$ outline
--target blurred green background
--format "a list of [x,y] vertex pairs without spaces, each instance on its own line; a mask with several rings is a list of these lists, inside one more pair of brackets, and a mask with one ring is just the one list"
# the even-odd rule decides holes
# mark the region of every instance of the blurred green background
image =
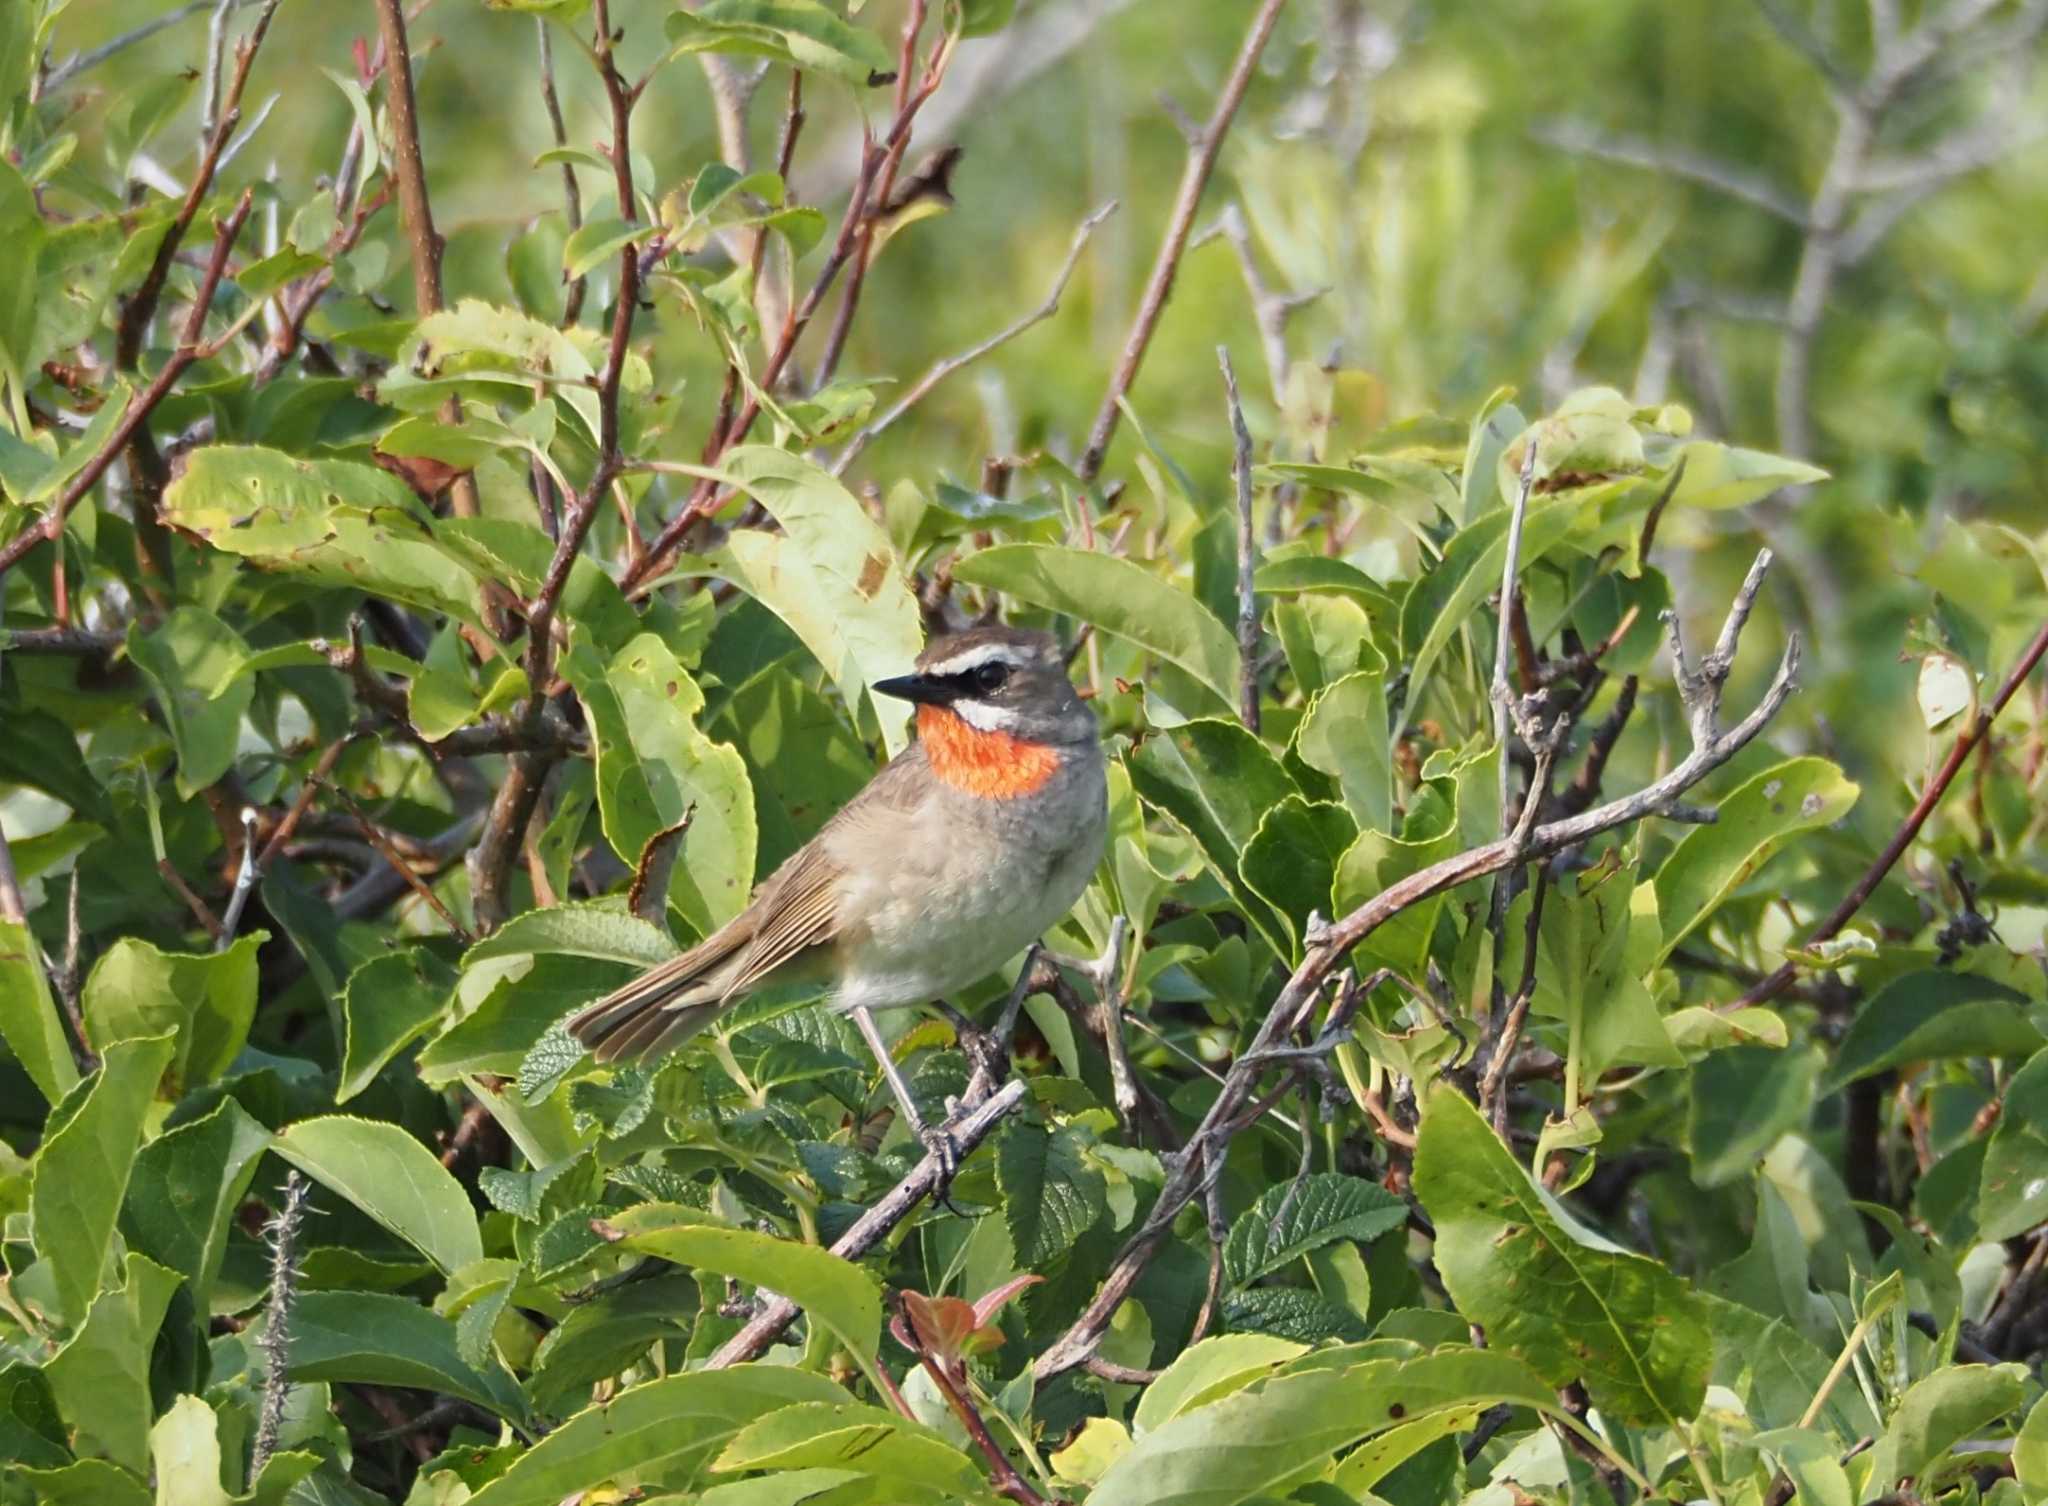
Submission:
[[[1807,629],[1826,683],[1794,709],[1822,742],[1917,738],[1909,667],[1896,658],[1916,617],[1993,673],[2010,657],[2000,609],[2041,582],[2025,557],[1988,558],[1986,537],[1942,528],[1945,518],[1996,520],[2038,538],[2048,511],[2048,234],[2048,3],[1980,0],[1548,0],[1544,3],[1292,0],[1263,59],[1197,217],[1198,234],[1131,400],[1149,435],[1220,499],[1229,456],[1213,348],[1236,351],[1255,430],[1289,454],[1354,451],[1392,422],[1431,412],[1464,418],[1499,384],[1515,385],[1532,412],[1593,381],[1691,408],[1703,432],[1815,459],[1835,481],[1739,514],[1690,514],[1659,540],[1681,604],[1701,611],[1724,598],[1761,530],[1790,557],[1770,607]],[[984,455],[1041,448],[1077,455],[1149,270],[1186,155],[1174,113],[1205,117],[1255,6],[1247,0],[1024,0],[1007,31],[968,43],[921,121],[911,159],[950,142],[963,147],[951,212],[909,225],[878,256],[840,374],[902,383],[1038,304],[1081,218],[1114,199],[1056,316],[941,388],[864,455],[852,474],[880,485],[973,479]],[[533,162],[553,142],[537,91],[537,20],[470,0],[436,0],[413,23],[424,139],[448,256],[448,294],[512,301],[506,249],[562,203],[559,170]],[[227,181],[335,161],[351,115],[341,87],[375,37],[371,6],[351,0],[285,0],[251,83],[252,100],[281,99]],[[74,85],[85,152],[118,150],[120,120],[173,74],[202,67],[209,14],[201,9]],[[686,58],[658,78],[634,123],[641,181],[662,193],[686,182],[720,151],[703,71]],[[889,90],[813,86],[792,182],[836,221],[863,118],[886,121]],[[717,401],[717,353],[670,297],[659,306],[656,361],[688,382],[668,453],[693,456]],[[594,149],[610,134],[602,95],[576,43],[557,31],[556,61],[570,144]],[[58,25],[55,61],[176,8],[149,0],[75,0]],[[1257,275],[1274,296],[1315,293],[1285,323],[1285,371],[1269,371],[1238,249],[1215,228],[1236,212]],[[394,215],[381,215],[357,258],[397,306],[412,296]],[[779,69],[753,99],[748,124],[755,165],[772,165],[785,96]],[[656,57],[668,3],[616,0],[629,61]],[[855,18],[893,41],[904,0],[866,0]],[[1105,477],[1133,477],[1139,439],[1123,425]],[[610,182],[583,171],[585,209],[608,213]],[[1303,422],[1319,389],[1333,393],[1328,427]],[[185,158],[155,164],[174,183],[190,172],[189,130]],[[813,362],[829,318],[820,316],[798,361]]]

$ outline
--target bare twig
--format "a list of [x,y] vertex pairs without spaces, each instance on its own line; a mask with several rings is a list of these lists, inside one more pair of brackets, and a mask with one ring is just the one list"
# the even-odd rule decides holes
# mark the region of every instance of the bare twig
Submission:
[[1282,402],[1289,364],[1285,330],[1292,315],[1322,297],[1326,288],[1283,294],[1270,287],[1261,272],[1252,246],[1249,227],[1239,204],[1227,203],[1213,228],[1197,235],[1191,245],[1199,246],[1212,236],[1221,236],[1232,249],[1248,293],[1268,375],[1271,394],[1276,405]]
[[257,1479],[277,1447],[289,1392],[290,1325],[298,1277],[298,1240],[309,1189],[309,1183],[295,1169],[286,1175],[281,1208],[264,1229],[271,1249],[271,1269],[263,1332],[256,1341],[265,1359],[264,1387],[249,1471],[250,1479]]
[[[1334,924],[1311,926],[1305,956],[1273,1002],[1247,1050],[1237,1059],[1183,1153],[1169,1159],[1167,1180],[1148,1214],[1117,1256],[1096,1294],[1070,1328],[1033,1363],[1040,1382],[1084,1363],[1183,1209],[1203,1189],[1205,1161],[1246,1124],[1255,1086],[1267,1063],[1301,1055],[1281,1045],[1313,1007],[1328,975],[1355,945],[1386,921],[1424,899],[1526,860],[1547,857],[1614,828],[1667,812],[1688,791],[1757,736],[1790,696],[1799,660],[1798,638],[1789,639],[1776,674],[1761,700],[1738,724],[1724,731],[1719,726],[1721,693],[1737,641],[1769,566],[1770,552],[1760,552],[1731,608],[1716,648],[1699,673],[1689,667],[1674,634],[1679,685],[1695,740],[1692,751],[1661,778],[1635,793],[1581,815],[1543,824],[1445,859],[1396,882]],[[1337,1038],[1327,1029],[1317,1048],[1333,1048]]]
[[252,198],[246,190],[234,211],[217,228],[214,248],[182,331],[180,342],[149,385],[130,399],[122,417],[90,460],[77,472],[36,526],[25,529],[0,548],[0,573],[10,569],[40,543],[58,541],[69,513],[95,486],[192,364],[214,352],[201,342],[205,320],[223,276],[229,254],[250,213]]
[[1808,222],[1807,208],[1796,196],[1748,168],[1676,147],[1669,147],[1601,132],[1583,122],[1568,119],[1541,124],[1531,131],[1538,141],[1567,153],[1693,181],[1735,199],[1763,209],[1795,227],[1805,228]]
[[353,816],[361,833],[400,877],[434,912],[457,938],[467,945],[475,939],[469,929],[463,926],[405,856],[396,849],[387,833],[370,819],[350,793],[329,781],[326,787],[341,800]]
[[150,266],[135,293],[123,300],[116,328],[116,368],[133,370],[150,322],[154,317],[172,262],[212,185],[224,151],[240,120],[240,104],[249,74],[281,0],[267,0],[248,34],[237,47],[235,67],[222,102],[222,112],[206,142],[187,195],[157,247]]
[[185,0],[184,4],[118,35],[97,47],[74,55],[48,71],[41,80],[37,97],[45,97],[84,72],[96,67],[129,48],[145,41],[215,3],[218,0]]
[[1092,232],[1118,207],[1114,200],[1091,213],[1078,227],[1045,299],[1035,308],[971,348],[936,362],[888,411],[855,434],[831,465],[832,474],[841,475],[875,438],[899,421],[906,413],[951,375],[977,362],[1057,312],[1062,297]]
[[[558,148],[567,147],[568,138],[555,80],[550,23],[546,17],[536,17],[543,106],[549,119],[554,141]],[[565,159],[561,164],[564,192],[565,223],[571,235],[582,225],[581,194],[574,163]],[[587,278],[578,276],[570,285],[561,323],[570,328],[578,322],[587,291]]]
[[157,870],[165,883],[182,901],[211,939],[218,940],[222,933],[221,923],[205,902],[193,889],[167,857],[158,861]]
[[[2048,651],[2048,620],[2044,622],[1989,701],[1981,705],[1976,716],[1957,737],[1948,754],[1890,840],[1835,909],[1806,940],[1808,946],[1834,938],[1863,905],[1914,840],[1992,724]],[[1738,1005],[1761,1003],[1778,996],[1795,977],[1795,966],[1787,961],[1742,996]]]
[[226,912],[222,917],[220,931],[215,940],[215,951],[226,950],[234,940],[242,912],[250,895],[262,876],[256,838],[258,814],[254,808],[245,806],[240,813],[243,836],[242,858]]
[[[831,1247],[832,1253],[852,1261],[874,1249],[937,1187],[946,1173],[943,1159],[935,1152],[927,1154],[903,1181],[864,1214]],[[1004,1116],[1021,1103],[1027,1090],[1022,1080],[1013,1080],[998,1090],[984,1073],[977,1072],[961,1102],[961,1114],[946,1129],[963,1160],[991,1134]],[[794,1320],[800,1310],[795,1303],[777,1295],[705,1363],[705,1369],[722,1369],[759,1357]]]
[[[1119,421],[1122,403],[1135,381],[1173,285],[1179,263],[1187,246],[1200,201],[1251,77],[1286,0],[1264,0],[1253,19],[1207,122],[1193,136],[1167,228],[1111,383],[1098,410],[1076,472],[1084,483],[1093,483],[1100,472]],[[1084,511],[1084,525],[1092,537],[1092,522]]]
[[1259,618],[1253,584],[1256,561],[1251,474],[1251,438],[1244,418],[1236,376],[1227,347],[1219,346],[1217,352],[1224,383],[1233,441],[1233,477],[1237,517],[1238,609],[1236,628],[1240,662],[1239,712],[1242,723],[1255,735],[1260,729],[1258,660],[1259,654]]

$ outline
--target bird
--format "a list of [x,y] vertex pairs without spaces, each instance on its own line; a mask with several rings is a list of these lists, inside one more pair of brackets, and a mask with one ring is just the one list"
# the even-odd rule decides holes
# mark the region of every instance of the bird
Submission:
[[654,1059],[680,1046],[752,992],[789,983],[822,983],[826,1005],[849,1015],[878,1063],[909,1130],[952,1167],[945,1129],[925,1125],[874,1020],[875,1011],[930,1004],[998,970],[1068,913],[1085,889],[1102,856],[1107,825],[1106,771],[1097,718],[1072,684],[1056,637],[993,622],[933,639],[916,658],[913,673],[872,682],[871,690],[915,704],[917,737],[756,890],[745,910],[701,941],[571,1016],[568,1031],[602,1064]]

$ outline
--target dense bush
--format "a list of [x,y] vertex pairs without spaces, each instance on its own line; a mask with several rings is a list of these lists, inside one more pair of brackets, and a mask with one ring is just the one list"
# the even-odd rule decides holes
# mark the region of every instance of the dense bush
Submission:
[[[1539,92],[1541,69],[1459,15],[1401,14],[1215,5],[1184,21],[1203,113],[1116,219],[1082,205],[1059,155],[912,152],[918,119],[1026,57],[1061,81],[1114,64],[1149,98],[1164,23],[1112,5],[446,0],[407,36],[400,6],[15,4],[0,14],[0,575],[0,1256],[0,1503],[672,1503],[1261,1502],[2038,1500],[2047,1497],[2048,1010],[2041,496],[2041,308],[1983,324],[2039,258],[1991,246],[1941,280],[1882,267],[1884,239],[1922,200],[2027,140],[2044,6],[1870,4],[1868,29],[1761,7],[1829,77],[1843,127],[1811,205],[1720,165],[1551,122],[1545,139],[1602,161],[1586,199],[1699,180],[1790,223],[1765,381],[1729,387],[1697,319],[1728,299],[1681,266],[1645,297],[1659,242],[1681,263],[1756,240],[1705,212],[1595,231],[1557,288],[1558,183],[1500,171],[1474,196],[1473,69]],[[1109,853],[1045,951],[892,1028],[915,1097],[971,1149],[948,1188],[847,1021],[802,996],[753,999],[659,1064],[596,1066],[562,1028],[568,1013],[719,925],[912,735],[903,708],[868,687],[906,669],[928,634],[994,615],[1060,633],[1111,748]],[[1896,308],[1892,367],[1828,346],[1830,297],[1863,276]],[[1988,147],[1950,120],[1983,89],[2016,113]],[[492,164],[533,131],[552,141],[513,189]],[[1090,270],[1117,233],[1130,297]],[[1556,22],[1589,47],[1615,45],[1604,17]]]

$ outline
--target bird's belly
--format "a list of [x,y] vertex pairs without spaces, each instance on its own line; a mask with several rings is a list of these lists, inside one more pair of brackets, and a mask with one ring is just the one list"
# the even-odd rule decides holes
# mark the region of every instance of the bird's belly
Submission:
[[1093,871],[1100,851],[1099,835],[1091,832],[1058,849],[1012,852],[1000,867],[958,853],[934,854],[931,863],[909,863],[876,885],[860,929],[841,943],[839,982],[831,999],[836,1008],[890,1008],[926,1003],[971,984],[1001,968],[1071,910]]

